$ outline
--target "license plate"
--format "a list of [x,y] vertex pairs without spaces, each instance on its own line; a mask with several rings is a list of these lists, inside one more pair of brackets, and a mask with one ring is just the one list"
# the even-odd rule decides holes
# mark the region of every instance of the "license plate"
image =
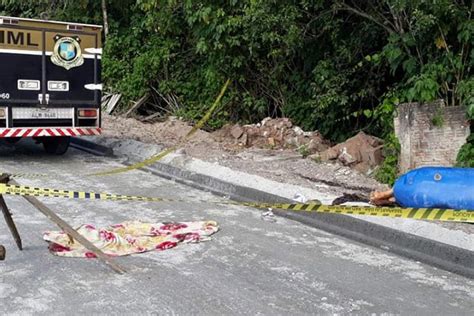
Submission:
[[73,113],[71,108],[13,108],[13,119],[68,119],[72,118]]
[[43,109],[38,109],[31,112],[31,117],[37,119],[54,119],[58,118],[58,112],[51,109],[47,109],[41,110]]

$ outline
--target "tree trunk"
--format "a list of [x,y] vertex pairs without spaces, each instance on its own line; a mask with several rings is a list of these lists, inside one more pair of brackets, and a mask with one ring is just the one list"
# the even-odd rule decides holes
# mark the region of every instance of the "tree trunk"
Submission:
[[104,31],[105,37],[107,37],[109,33],[109,26],[108,22],[107,7],[106,0],[102,0],[102,9],[103,17]]

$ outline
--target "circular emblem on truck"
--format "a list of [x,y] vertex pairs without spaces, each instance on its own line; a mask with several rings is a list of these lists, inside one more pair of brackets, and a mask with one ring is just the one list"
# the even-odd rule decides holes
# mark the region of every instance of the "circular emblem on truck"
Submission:
[[56,65],[64,68],[68,70],[74,67],[81,66],[84,62],[78,38],[69,37],[65,37],[55,36],[56,43],[53,49],[53,53],[51,57],[51,61]]

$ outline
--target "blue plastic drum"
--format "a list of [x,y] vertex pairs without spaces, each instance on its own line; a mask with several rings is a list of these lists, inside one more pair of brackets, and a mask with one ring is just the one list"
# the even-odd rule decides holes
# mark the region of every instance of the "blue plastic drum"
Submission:
[[423,208],[444,208],[470,210],[474,211],[474,168],[427,167],[424,167],[410,171],[398,178],[394,186],[394,195],[397,202],[404,207]]

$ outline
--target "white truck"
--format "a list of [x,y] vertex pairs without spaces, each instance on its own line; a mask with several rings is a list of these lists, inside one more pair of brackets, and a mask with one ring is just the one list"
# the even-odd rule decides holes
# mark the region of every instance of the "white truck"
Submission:
[[71,136],[97,135],[101,133],[101,119],[100,106],[102,85],[101,84],[101,26],[84,24],[28,19],[0,16],[0,138],[10,142],[15,142],[23,138],[30,137],[43,144],[46,152],[53,154],[64,154],[68,149]]

